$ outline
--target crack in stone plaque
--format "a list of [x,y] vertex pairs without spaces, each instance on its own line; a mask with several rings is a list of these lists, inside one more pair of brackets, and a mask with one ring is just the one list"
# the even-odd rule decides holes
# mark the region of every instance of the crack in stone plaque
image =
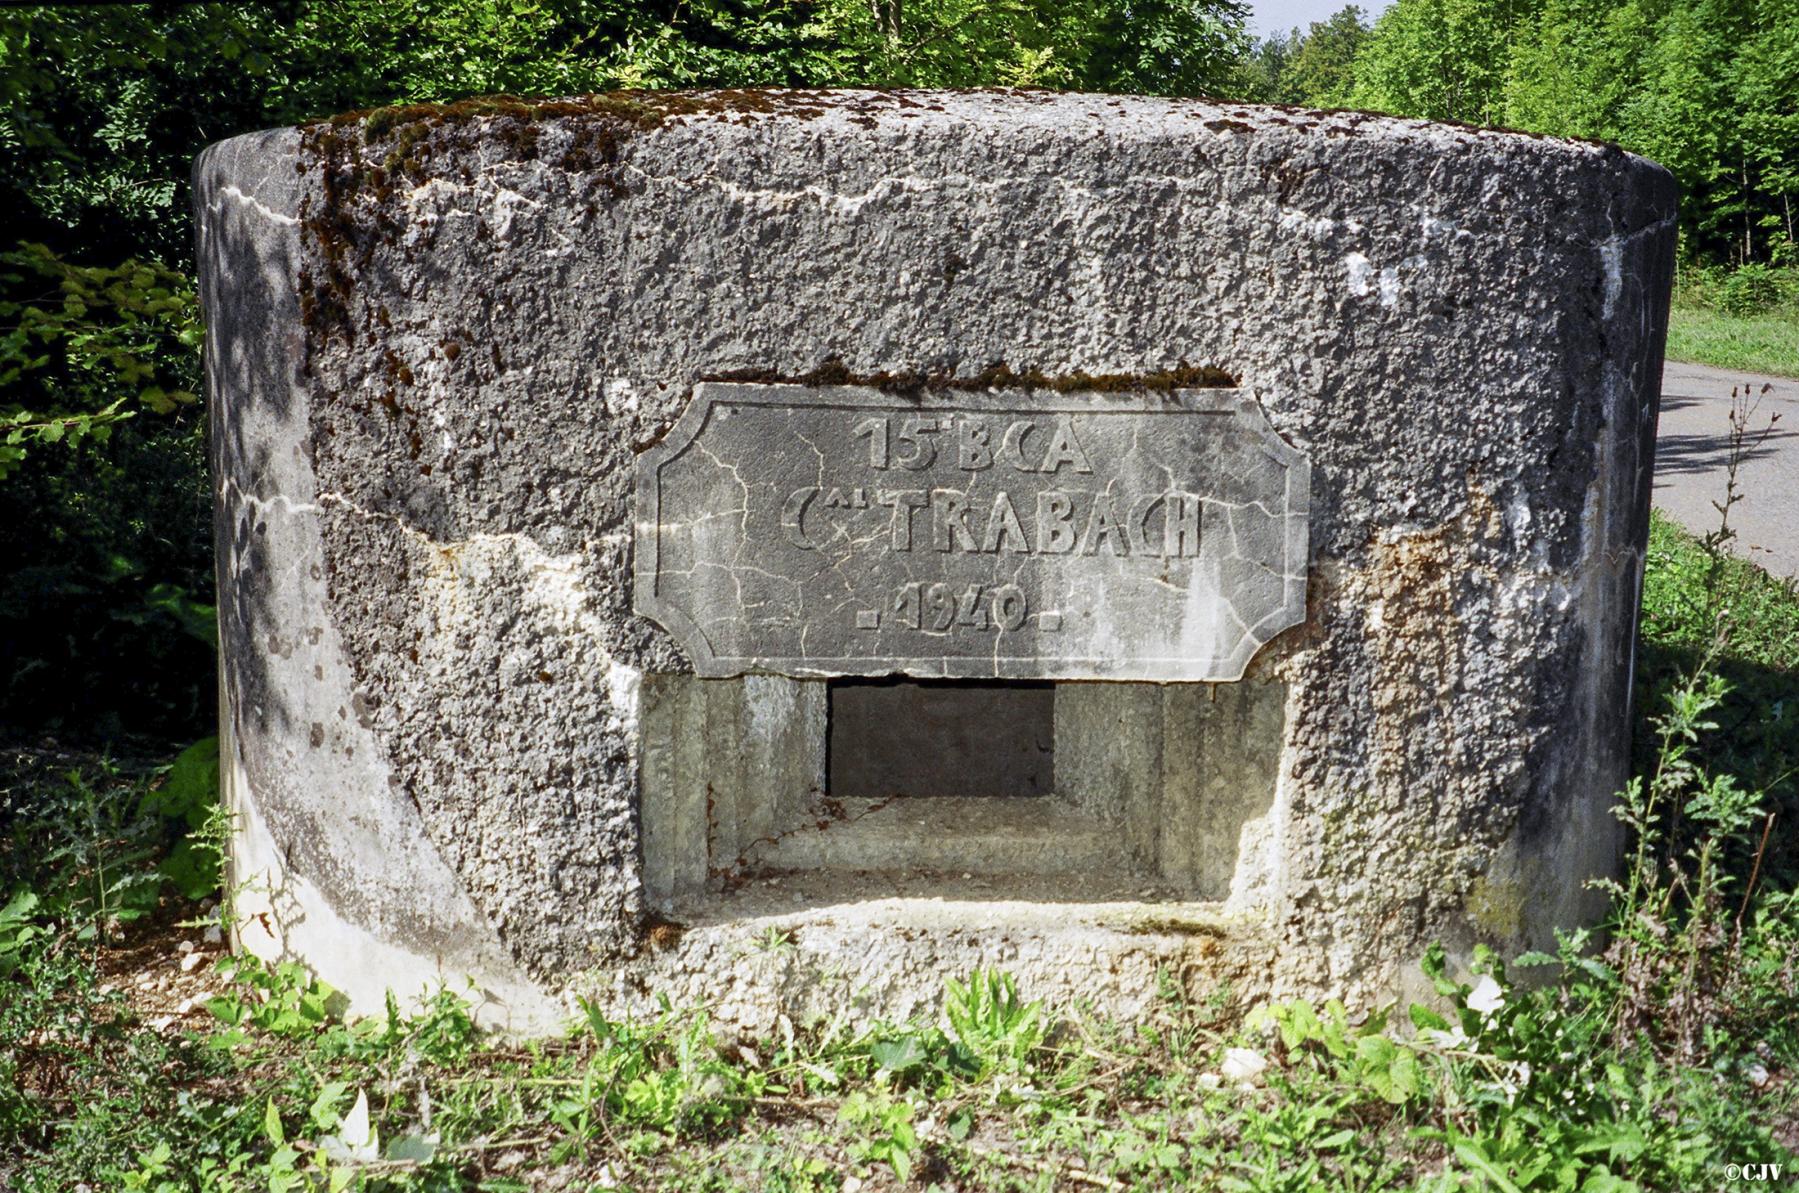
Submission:
[[900,674],[947,678],[1236,681],[1261,645],[1304,618],[1310,489],[1310,462],[1278,437],[1246,391],[1202,389],[1146,394],[945,394],[900,398],[869,388],[702,383],[678,423],[637,463],[635,608],[676,636],[702,677],[768,672],[797,676]]

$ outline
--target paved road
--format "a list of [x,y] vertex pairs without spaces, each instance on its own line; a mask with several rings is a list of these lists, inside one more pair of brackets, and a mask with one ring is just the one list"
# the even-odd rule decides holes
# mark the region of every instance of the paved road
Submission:
[[1733,548],[1772,573],[1799,577],[1799,381],[1730,371],[1670,360],[1664,366],[1653,504],[1693,531],[1701,534],[1717,527],[1720,518],[1712,503],[1724,500],[1733,387],[1747,388],[1757,405],[1750,423],[1752,435],[1767,427],[1771,414],[1781,415],[1766,439],[1743,460],[1737,477],[1743,498],[1732,510],[1731,520],[1739,535]]

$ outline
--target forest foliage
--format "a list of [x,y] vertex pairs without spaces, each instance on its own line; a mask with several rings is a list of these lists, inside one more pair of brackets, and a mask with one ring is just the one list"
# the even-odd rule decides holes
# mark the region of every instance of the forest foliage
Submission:
[[1683,232],[1689,257],[1794,265],[1796,207],[1799,203],[1799,0],[1398,0],[1377,24],[1356,64],[1350,106],[1615,142],[1665,165],[1681,183]]
[[1347,106],[1613,140],[1668,164],[1683,184],[1684,253],[1722,266],[1792,266],[1799,179],[1799,0],[1400,0],[1372,24],[1354,7],[1290,36],[1252,42],[1239,0],[265,0],[243,4],[29,5],[0,8],[0,201],[11,217],[0,237],[0,550],[0,720],[65,734],[194,737],[212,706],[210,515],[199,388],[200,317],[194,300],[189,165],[201,146],[234,134],[353,109],[487,93],[564,94],[611,89],[754,85],[959,87],[1013,85]]

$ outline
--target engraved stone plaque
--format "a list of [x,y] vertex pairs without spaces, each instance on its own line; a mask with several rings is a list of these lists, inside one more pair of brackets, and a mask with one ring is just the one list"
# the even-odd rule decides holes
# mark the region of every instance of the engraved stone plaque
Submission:
[[1304,618],[1310,463],[1273,432],[1252,396],[1240,390],[1200,389],[1148,394],[888,394],[874,389],[704,383],[667,437],[640,457],[636,479],[635,608],[678,638],[701,676],[726,676],[758,671],[801,676],[904,674],[923,677],[1235,681],[1260,645]]

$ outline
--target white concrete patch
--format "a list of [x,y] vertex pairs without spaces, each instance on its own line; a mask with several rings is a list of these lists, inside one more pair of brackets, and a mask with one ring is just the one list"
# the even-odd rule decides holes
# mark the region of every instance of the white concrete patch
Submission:
[[613,659],[607,664],[607,684],[611,707],[622,729],[633,733],[637,727],[642,674],[640,670]]
[[259,810],[240,761],[222,757],[223,797],[236,816],[238,831],[233,843],[230,893],[234,946],[271,962],[302,958],[313,973],[345,995],[352,1015],[380,1014],[390,990],[407,1010],[418,1011],[441,989],[469,999],[475,1018],[485,1026],[507,1033],[538,1036],[560,1030],[571,1018],[570,1008],[519,976],[472,973],[447,968],[434,959],[380,938],[365,927],[343,920],[315,885],[290,871]]
[[1604,286],[1602,318],[1609,320],[1613,315],[1623,284],[1622,266],[1623,248],[1623,239],[1615,235],[1597,245],[1604,272]]

